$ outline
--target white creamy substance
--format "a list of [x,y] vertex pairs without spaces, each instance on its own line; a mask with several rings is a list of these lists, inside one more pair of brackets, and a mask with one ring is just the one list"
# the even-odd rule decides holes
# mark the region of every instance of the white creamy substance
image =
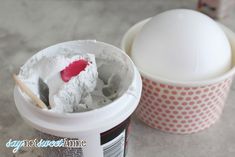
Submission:
[[[128,67],[122,55],[106,47],[97,47],[89,42],[80,43],[80,41],[70,45],[57,45],[46,49],[30,58],[21,68],[19,74],[19,78],[31,89],[34,94],[40,98],[39,89],[39,77],[49,86],[49,103],[51,107],[49,111],[53,112],[64,113],[83,112],[99,108],[111,103],[123,94],[126,90],[132,78],[132,71],[128,69]],[[87,60],[89,63],[84,70],[80,72],[77,76],[72,77],[68,82],[65,82],[61,79],[60,72],[66,68],[70,63],[82,59]],[[22,93],[27,100],[33,103],[29,97],[23,93]]]
[[[38,58],[32,58],[30,62],[21,67],[19,75],[20,79],[22,79],[39,98],[38,87],[38,80],[40,76],[47,84],[49,88],[49,96],[51,111],[58,112],[79,112],[93,109],[98,108],[100,103],[96,101],[104,101],[111,102],[102,94],[102,88],[104,84],[102,80],[98,79],[98,75],[95,58],[94,54],[81,53],[81,54],[70,52],[62,54],[58,53],[58,55],[51,57],[43,57],[39,60]],[[85,69],[79,73],[79,75],[73,77],[67,82],[63,81],[60,76],[60,72],[71,63],[80,59],[88,60],[89,64]]]
[[[50,90],[49,95],[50,105],[52,106],[52,110],[56,111],[57,112],[73,112],[77,110],[81,110],[84,108],[94,108],[94,106],[87,106],[85,104],[89,104],[89,100],[91,101],[90,97],[90,92],[91,92],[95,89],[98,76],[96,64],[95,60],[95,56],[91,54],[79,54],[81,55],[76,55],[74,56],[70,59],[70,63],[74,61],[74,57],[76,61],[77,60],[82,59],[88,60],[89,64],[84,70],[79,73],[79,75],[72,77],[68,82],[64,82],[62,81],[60,76],[60,72],[56,75],[55,76],[50,78],[46,81],[48,85]],[[59,61],[63,61],[63,59],[68,59],[63,56],[61,60]],[[86,103],[84,104],[80,104],[83,103]]]

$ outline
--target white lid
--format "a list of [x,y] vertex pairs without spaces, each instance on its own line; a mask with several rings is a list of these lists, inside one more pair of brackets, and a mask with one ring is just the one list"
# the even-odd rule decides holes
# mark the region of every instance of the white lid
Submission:
[[[170,85],[185,87],[190,87],[203,86],[212,84],[217,83],[226,79],[233,76],[235,73],[235,33],[231,30],[222,24],[220,23],[216,23],[219,25],[226,35],[229,41],[232,51],[232,68],[228,71],[221,75],[211,79],[209,79],[198,81],[187,81],[189,82],[173,80],[168,79],[158,76],[157,77],[148,73],[148,72],[138,68],[138,69],[143,77],[147,78],[156,82],[162,83]],[[131,53],[131,50],[133,42],[133,41],[138,33],[140,32],[142,28],[151,18],[147,18],[147,19],[141,21],[137,23],[128,30],[124,35],[122,39],[121,46],[121,47],[130,57]]]
[[192,10],[182,9],[176,9],[174,10],[170,10],[157,15],[147,22],[139,32],[134,40],[132,47],[132,58],[137,67],[142,70],[147,72],[156,77],[162,77],[170,80],[185,81],[196,81],[210,79],[219,76],[228,71],[231,67],[231,48],[228,40],[225,34],[215,21],[203,14]]

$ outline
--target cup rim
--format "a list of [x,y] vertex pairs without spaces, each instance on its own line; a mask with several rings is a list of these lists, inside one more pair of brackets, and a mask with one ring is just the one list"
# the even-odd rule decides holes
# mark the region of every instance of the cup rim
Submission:
[[[76,44],[81,42],[89,44],[90,42],[93,44],[97,44],[100,46],[106,46],[115,51],[124,55],[126,59],[125,61],[130,65],[133,72],[133,76],[130,84],[123,94],[118,98],[114,101],[109,104],[97,109],[85,112],[71,113],[62,113],[52,112],[48,110],[43,110],[37,107],[25,98],[19,87],[16,86],[14,90],[14,98],[16,107],[23,119],[34,128],[40,131],[58,136],[67,137],[68,133],[72,136],[76,136],[80,132],[85,131],[100,130],[104,131],[118,124],[125,119],[131,115],[132,115],[137,106],[141,96],[141,92],[142,86],[140,74],[132,61],[127,54],[126,54],[120,49],[112,45],[106,43],[93,40],[78,40],[74,41],[70,41],[57,44],[46,48],[47,49],[54,46],[60,46],[60,44]],[[39,50],[38,55],[49,52],[44,49],[40,51]],[[110,118],[113,121],[109,121]]]
[[[135,95],[131,94],[130,89],[133,85],[133,83],[137,78],[138,80],[138,75],[135,73],[138,72],[133,62],[130,58],[123,50],[116,47],[112,45],[101,41],[91,40],[74,40],[72,41],[68,41],[56,44],[45,48],[41,50],[36,54],[29,58],[25,63],[25,64],[30,61],[31,58],[37,55],[38,56],[43,54],[47,52],[45,50],[50,48],[59,46],[64,44],[71,43],[88,43],[97,44],[103,46],[109,47],[117,51],[126,57],[126,59],[129,63],[131,66],[133,72],[133,76],[131,82],[129,86],[123,94],[119,97],[109,104],[96,109],[84,112],[66,113],[63,112],[63,113],[52,112],[48,110],[43,110],[35,106],[36,105],[29,104],[29,102],[25,101],[29,108],[34,109],[39,112],[49,116],[60,117],[66,118],[67,117],[87,116],[89,116],[93,114],[101,112],[110,108],[111,108],[124,99],[124,97],[131,95],[133,95],[136,100],[138,100],[138,94]],[[20,87],[15,86],[15,91],[22,97],[24,97],[22,91],[18,88]]]
[[[235,73],[235,47],[232,51],[232,62],[233,66],[227,71],[221,75],[208,79],[196,81],[181,81],[168,79],[160,76],[154,76],[151,74],[147,72],[142,69],[137,65],[136,66],[142,76],[142,77],[147,78],[155,82],[159,82],[164,84],[176,86],[187,87],[204,86],[209,85],[220,82],[228,78],[233,76]],[[129,46],[132,46],[132,41],[127,40],[131,37],[133,37],[133,34],[138,33],[138,32],[144,24],[146,24],[152,17],[145,19],[138,22],[128,29],[124,35],[121,42],[121,47],[131,58],[131,52],[127,52],[126,47],[129,41],[131,45]],[[221,28],[224,32],[228,39],[231,46],[232,48],[232,44],[233,42],[235,46],[235,33],[231,30],[222,24],[218,22],[217,23]]]

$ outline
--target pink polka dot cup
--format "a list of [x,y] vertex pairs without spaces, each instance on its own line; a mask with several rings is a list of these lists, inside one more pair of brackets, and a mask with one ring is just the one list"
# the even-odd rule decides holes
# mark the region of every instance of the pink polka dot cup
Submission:
[[[188,134],[197,132],[208,128],[217,121],[222,113],[235,71],[235,34],[225,26],[219,24],[224,31],[228,38],[233,52],[233,67],[228,71],[222,75],[209,80],[186,82],[173,81],[150,75],[144,71],[140,71],[142,77],[143,83],[142,97],[141,98],[140,103],[136,111],[137,117],[146,124],[153,128],[159,129],[166,132],[182,134]],[[130,55],[132,43],[136,35],[142,27],[149,19],[147,19],[138,23],[129,29],[123,38],[121,46],[126,53]]]

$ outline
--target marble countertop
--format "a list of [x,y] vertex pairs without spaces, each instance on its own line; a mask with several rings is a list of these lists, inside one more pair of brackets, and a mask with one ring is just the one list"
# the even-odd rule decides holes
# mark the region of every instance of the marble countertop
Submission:
[[[115,45],[119,47],[121,39],[127,29],[137,22],[151,16],[166,10],[176,8],[187,8],[194,9],[196,5],[197,0],[108,0],[35,0],[0,0],[0,103],[0,144],[1,142],[0,153],[1,157],[17,156],[22,157],[40,157],[40,152],[36,149],[22,150],[20,153],[12,154],[12,150],[5,147],[5,143],[10,139],[28,139],[34,135],[34,130],[26,125],[18,113],[14,104],[13,95],[13,90],[14,82],[12,81],[10,72],[19,70],[19,68],[28,58],[41,49],[59,42],[78,39],[95,39]],[[176,135],[166,133],[150,128],[133,116],[132,129],[129,146],[128,157],[220,157],[235,157],[235,83],[233,83],[223,114],[220,120],[210,128],[204,131],[195,134],[187,135]],[[233,30],[235,30],[235,9],[228,17],[220,21]]]

